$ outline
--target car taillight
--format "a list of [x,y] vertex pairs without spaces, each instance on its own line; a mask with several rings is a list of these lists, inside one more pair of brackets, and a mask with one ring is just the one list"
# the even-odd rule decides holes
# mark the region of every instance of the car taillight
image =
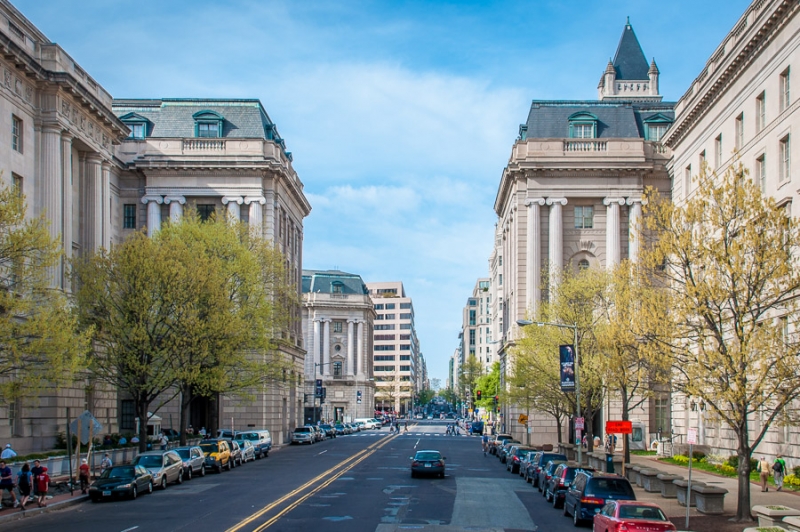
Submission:
[[594,504],[603,505],[604,503],[604,499],[593,497],[585,497],[581,499],[580,503],[585,504]]
[[442,461],[439,461],[435,464],[438,466],[442,466],[443,468],[444,464]]
[[515,456],[513,458],[514,463],[515,462],[519,462],[519,458]]
[[630,530],[627,525],[627,523],[622,522],[624,523],[617,523],[615,531],[619,532],[626,532]]
[[412,464],[412,466],[420,466],[420,462],[416,461],[413,461]]
[[565,486],[566,484],[565,480],[564,478],[560,478],[559,481],[559,485],[561,486]]

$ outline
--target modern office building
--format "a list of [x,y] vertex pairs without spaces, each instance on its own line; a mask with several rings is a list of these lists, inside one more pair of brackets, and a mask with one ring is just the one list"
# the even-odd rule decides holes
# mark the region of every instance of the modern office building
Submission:
[[421,351],[415,328],[413,300],[406,295],[402,282],[395,282],[371,282],[366,284],[375,309],[373,370],[375,378],[375,410],[396,412],[403,415],[411,411],[418,384],[418,377],[421,371]]
[[496,345],[492,343],[491,304],[490,278],[482,278],[477,280],[462,312],[462,327],[460,337],[462,358],[460,362],[462,365],[474,356],[481,368],[482,373],[490,373],[492,364],[497,360],[497,354]]
[[[357,418],[372,417],[373,413],[375,384],[373,376],[373,329],[375,312],[366,286],[359,275],[337,271],[303,270],[303,334],[308,353],[305,360],[305,398],[304,423],[313,423],[321,419],[349,422]],[[318,380],[324,390],[324,400],[316,396]]]

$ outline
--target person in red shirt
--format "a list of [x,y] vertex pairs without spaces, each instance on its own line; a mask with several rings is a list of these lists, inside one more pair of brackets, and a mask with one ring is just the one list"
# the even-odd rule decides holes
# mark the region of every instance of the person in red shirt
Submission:
[[48,471],[47,467],[41,467],[41,473],[36,477],[35,481],[37,489],[38,499],[37,504],[38,502],[39,507],[46,507],[45,498],[47,494],[49,488],[50,478],[46,471]]
[[79,473],[80,485],[82,494],[86,494],[88,490],[90,477],[90,469],[86,459],[82,459],[79,468]]

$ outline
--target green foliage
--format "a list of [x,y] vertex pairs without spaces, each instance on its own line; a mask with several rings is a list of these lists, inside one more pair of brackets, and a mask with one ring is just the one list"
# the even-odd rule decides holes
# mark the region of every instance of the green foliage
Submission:
[[490,373],[480,376],[475,383],[475,390],[482,390],[482,399],[479,401],[475,401],[475,406],[490,409],[494,408],[494,397],[497,392],[499,395],[500,385],[500,362],[495,362]]
[[418,392],[417,400],[419,405],[425,405],[429,404],[435,395],[435,391],[428,389],[423,389]]
[[[739,463],[739,459],[738,455],[730,455],[726,460],[726,464],[734,469],[738,470]],[[756,471],[758,467],[758,460],[751,458],[750,461],[750,467],[751,471]]]

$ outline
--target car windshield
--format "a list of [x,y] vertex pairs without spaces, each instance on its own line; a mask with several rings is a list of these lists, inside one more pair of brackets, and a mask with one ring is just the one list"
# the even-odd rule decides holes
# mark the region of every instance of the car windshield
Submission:
[[654,520],[665,521],[668,520],[660,508],[650,506],[638,505],[621,505],[619,509],[619,518]]
[[113,467],[104,471],[100,478],[107,479],[115,479],[134,478],[134,468],[130,466],[121,466],[119,467]]
[[213,453],[218,452],[218,445],[215,443],[201,443],[200,446],[204,453]]
[[243,434],[238,434],[235,439],[244,440],[254,441],[258,441],[260,439],[259,438],[258,434],[254,433],[247,433]]
[[596,496],[603,497],[608,494],[632,496],[633,492],[632,488],[626,479],[618,478],[593,478],[588,484],[586,491],[586,497]]
[[331,427],[332,426],[327,424],[324,424],[320,425],[320,427],[326,429],[330,429]]
[[516,453],[518,457],[523,458],[530,454],[530,453],[535,451],[533,451],[529,449],[518,449]]
[[441,459],[441,454],[438,452],[417,452],[414,459],[418,461],[430,461],[437,460]]
[[293,431],[296,433],[309,433],[313,430],[309,427],[299,427],[301,428],[297,428]]
[[190,457],[190,453],[189,449],[176,449],[175,452],[183,459],[189,459]]
[[140,465],[146,468],[162,468],[162,456],[158,455],[143,455],[136,458],[136,465]]

